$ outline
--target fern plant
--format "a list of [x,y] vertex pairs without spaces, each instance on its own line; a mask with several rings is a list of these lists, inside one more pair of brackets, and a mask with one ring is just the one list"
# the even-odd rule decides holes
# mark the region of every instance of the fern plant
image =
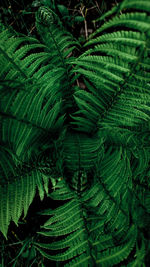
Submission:
[[[125,0],[99,19],[105,22],[89,38],[83,47],[64,28],[57,15],[51,10],[46,7],[40,7],[36,14],[36,26],[40,39],[23,36],[3,26],[0,35],[0,110],[1,138],[0,163],[1,167],[0,192],[0,230],[6,238],[9,224],[13,220],[17,226],[23,211],[25,217],[37,191],[42,202],[45,196],[49,201],[49,208],[39,213],[47,219],[33,238],[32,245],[39,255],[51,261],[55,261],[62,266],[146,266],[150,248],[149,238],[150,208],[150,167],[150,141],[149,137],[150,115],[150,5],[149,1],[133,0],[129,1]],[[52,200],[56,200],[60,203],[55,210],[52,205]]]

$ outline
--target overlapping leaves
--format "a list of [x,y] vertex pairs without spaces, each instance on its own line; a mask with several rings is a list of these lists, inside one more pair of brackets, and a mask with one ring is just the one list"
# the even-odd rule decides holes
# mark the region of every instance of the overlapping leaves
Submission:
[[[45,237],[56,238],[56,242],[33,242],[36,249],[45,257],[51,260],[65,262],[65,266],[105,266],[118,264],[129,256],[131,260],[131,265],[143,263],[149,243],[145,238],[142,231],[150,223],[149,190],[149,132],[150,98],[149,94],[150,84],[149,36],[150,22],[150,6],[148,1],[131,0],[123,2],[106,14],[111,19],[106,22],[93,34],[85,45],[85,52],[77,58],[73,57],[74,49],[79,44],[63,28],[56,15],[43,7],[38,12],[36,25],[44,45],[35,39],[22,36],[18,37],[14,32],[6,30],[0,33],[0,105],[1,145],[0,156],[1,174],[0,181],[0,229],[6,237],[8,225],[12,219],[17,224],[23,210],[25,216],[38,188],[41,201],[48,190],[49,177],[53,182],[53,191],[48,197],[59,201],[63,204],[56,209],[48,209],[41,214],[50,216],[38,236],[40,240]],[[36,165],[34,161],[41,153],[46,154],[48,149],[48,168],[43,167],[43,159]],[[61,165],[61,178],[51,177],[54,169],[60,169]],[[45,168],[50,174],[44,175]]]

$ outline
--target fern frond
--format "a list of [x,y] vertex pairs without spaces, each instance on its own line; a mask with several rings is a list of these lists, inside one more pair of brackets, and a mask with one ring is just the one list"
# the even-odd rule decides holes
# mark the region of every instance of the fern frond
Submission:
[[1,205],[0,206],[0,229],[3,234],[7,239],[7,234],[8,226],[11,220],[15,222],[17,224],[20,217],[23,211],[24,211],[24,216],[26,216],[29,207],[32,202],[35,195],[36,189],[36,187],[38,187],[40,191],[40,195],[41,199],[43,198],[43,194],[45,194],[43,185],[42,176],[39,172],[35,171],[33,171],[26,174],[15,181],[13,181],[5,182],[5,185],[0,186],[0,192],[1,196],[0,201]]
[[[37,13],[36,18],[36,25],[39,33],[44,42],[47,46],[48,50],[52,53],[53,60],[53,64],[57,64],[57,66],[66,64],[64,59],[68,57],[72,52],[75,48],[79,46],[79,43],[73,38],[71,34],[66,31],[63,27],[58,17],[52,10],[47,8],[48,7],[40,7]],[[49,17],[53,18],[51,20],[46,18],[51,18]],[[43,22],[47,21],[46,22],[46,23]],[[57,23],[57,28],[56,26]]]
[[[25,152],[24,151],[31,143],[39,140],[42,132],[44,131],[48,133],[59,129],[63,126],[64,116],[61,101],[62,95],[61,97],[62,92],[58,91],[50,91],[50,88],[55,84],[58,77],[64,79],[64,70],[61,69],[52,71],[47,73],[40,72],[39,67],[46,65],[50,68],[48,64],[49,54],[44,52],[36,53],[32,53],[32,49],[41,48],[45,45],[37,44],[39,42],[29,38],[15,37],[11,36],[5,43],[5,47],[9,47],[2,54],[2,59],[4,55],[7,64],[1,74],[2,80],[4,76],[5,85],[7,85],[7,91],[2,85],[0,94],[4,97],[1,100],[1,120],[3,120],[2,129],[2,140],[15,145],[14,149],[18,155]],[[17,47],[27,41],[36,43],[34,44],[25,45],[17,50]],[[16,76],[16,84],[12,82]],[[25,56],[30,52],[30,56]],[[58,88],[61,86],[58,83]],[[38,82],[37,79],[37,73],[38,75]],[[57,115],[61,113],[61,116]]]
[[[84,192],[76,192],[69,188],[64,180],[58,181],[58,182],[55,190],[52,194],[48,195],[56,200],[59,195],[59,200],[65,200],[64,196],[67,196],[66,191],[67,191],[71,198],[68,202],[54,210],[47,210],[40,213],[43,215],[51,215],[42,228],[44,230],[39,232],[40,235],[48,237],[60,237],[59,240],[51,243],[41,243],[35,242],[34,245],[45,258],[57,261],[64,261],[69,260],[69,263],[64,266],[79,266],[81,261],[92,265],[99,263],[100,260],[105,261],[111,258],[115,261],[115,256],[119,255],[116,257],[117,263],[126,258],[129,254],[134,245],[136,237],[136,231],[132,230],[135,227],[131,227],[132,231],[127,228],[127,218],[125,219],[127,215],[123,214],[120,208],[120,203],[116,210],[115,199],[110,195],[108,198],[108,190],[111,192],[112,188],[107,189],[98,181],[92,184],[91,188],[90,188]],[[104,233],[104,227],[109,221],[109,226],[107,226],[109,234]],[[116,237],[120,245],[115,249],[115,239]],[[56,255],[53,254],[53,249],[58,251]],[[129,230],[129,234],[127,239],[125,233]],[[106,255],[103,255],[103,250],[107,250]],[[117,233],[113,234],[115,228],[117,229]],[[99,259],[100,253],[103,257]],[[111,222],[112,218],[115,218],[113,222]],[[123,192],[121,188],[119,192]],[[96,220],[101,217],[101,220]],[[107,259],[104,258],[107,254]],[[120,155],[121,157],[121,150]]]
[[[8,145],[8,149],[12,149],[15,156],[10,160],[10,155],[4,151],[1,152],[1,169],[2,169],[0,186],[1,194],[1,205],[0,218],[1,224],[0,229],[6,238],[9,223],[12,220],[17,224],[23,210],[25,217],[29,206],[32,202],[36,191],[36,187],[38,187],[40,199],[43,199],[45,192],[48,193],[48,187],[49,177],[42,175],[41,171],[37,170],[36,166],[30,166],[32,156],[46,145],[50,139],[50,133],[55,133],[61,129],[64,122],[64,112],[62,108],[62,104],[60,86],[59,82],[56,90],[50,90],[59,78],[64,80],[64,69],[61,68],[53,71],[49,63],[50,57],[50,53],[40,51],[46,46],[41,44],[35,38],[17,37],[10,33],[6,35],[1,32],[0,51],[1,64],[6,67],[1,67],[1,76],[0,89],[1,101],[0,116],[1,130],[0,134],[2,142]],[[28,161],[29,165],[28,170],[18,174],[19,165],[14,162],[15,157],[24,164]],[[45,73],[45,69],[49,69],[49,73]]]
[[131,28],[135,30],[139,30],[141,32],[146,32],[149,30],[149,26],[150,18],[146,13],[133,12],[135,13],[131,13],[121,14],[121,15],[117,17],[117,16],[115,17],[111,20],[110,21],[105,23],[102,27],[95,32],[92,37],[101,32],[112,27],[118,27],[123,26],[129,28]]
[[136,32],[132,31],[128,31],[122,30],[120,31],[116,31],[112,33],[107,33],[93,39],[89,40],[90,41],[85,44],[85,47],[93,44],[106,43],[113,42],[117,44],[124,45],[126,44],[131,46],[132,47],[137,47],[144,46],[145,44],[146,38],[144,33]]
[[[93,132],[103,124],[108,123],[118,127],[134,127],[143,123],[143,121],[149,122],[149,83],[150,79],[149,70],[149,51],[148,30],[150,26],[150,20],[148,15],[144,13],[126,13],[119,16],[116,15],[113,19],[107,22],[99,29],[95,33],[90,41],[84,46],[90,48],[72,63],[76,65],[73,71],[79,73],[84,80],[86,85],[86,89],[80,89],[75,92],[74,97],[80,111],[75,112],[72,116],[73,120],[71,124],[76,125],[75,129],[89,132]],[[116,28],[115,32],[106,33],[107,29],[112,30],[112,26]],[[102,34],[94,39],[96,34]],[[117,27],[121,25],[124,30]],[[96,97],[98,101],[94,101]],[[83,118],[85,122],[83,126]],[[94,107],[94,102],[96,103]]]
[[128,238],[124,244],[120,246],[116,246],[115,248],[111,249],[111,248],[101,253],[98,253],[98,258],[99,258],[96,262],[97,264],[101,264],[103,266],[112,266],[116,264],[121,262],[122,260],[126,259],[133,248],[135,243],[136,235],[136,230],[134,226],[132,226],[129,232],[130,233],[130,237],[128,234]]
[[50,181],[49,177],[44,176],[37,168],[37,166],[32,164],[28,162],[22,162],[18,156],[4,144],[1,148],[0,155],[0,190],[1,194],[0,201],[1,205],[0,206],[0,230],[4,235],[7,239],[7,232],[9,224],[11,220],[18,224],[18,221],[24,210],[24,216],[26,216],[28,209],[34,198],[37,188],[39,192],[40,199],[43,200],[45,193],[48,193],[49,181]]
[[98,19],[97,21],[99,20],[103,20],[107,17],[112,15],[116,13],[118,13],[127,9],[131,9],[138,10],[143,11],[141,10],[149,12],[150,10],[150,5],[148,0],[143,1],[139,0],[131,0],[130,2],[127,0],[125,0],[123,1],[116,6],[112,8],[113,9],[107,12]]
[[64,28],[57,15],[51,9],[41,6],[36,14],[36,28],[44,45],[38,39],[17,35],[11,30],[0,31],[0,155],[0,229],[6,238],[8,226],[12,220],[17,225],[23,212],[25,217],[37,191],[42,201],[46,193],[51,206],[51,200],[57,200],[57,208],[49,208],[38,213],[47,218],[44,224],[33,241],[33,249],[38,251],[38,255],[49,260],[60,262],[64,266],[108,266],[121,265],[128,262],[133,266],[143,263],[147,254],[146,250],[149,246],[149,242],[145,234],[150,222],[150,195],[149,191],[150,173],[149,163],[150,147],[149,143],[150,117],[150,44],[149,40],[150,32],[150,6],[149,1],[133,0],[129,1],[125,0],[106,14],[103,18],[111,15],[111,18],[92,34],[83,48],[85,52],[75,59],[75,54],[79,52],[80,45]]
[[103,157],[103,138],[99,139],[96,135],[91,141],[91,138],[84,134],[72,134],[72,132],[68,132],[64,140],[64,153],[63,151],[64,157],[64,162],[66,170],[67,171],[71,172],[75,171],[80,170],[80,165],[82,170],[89,170],[95,166],[96,166],[97,162]]

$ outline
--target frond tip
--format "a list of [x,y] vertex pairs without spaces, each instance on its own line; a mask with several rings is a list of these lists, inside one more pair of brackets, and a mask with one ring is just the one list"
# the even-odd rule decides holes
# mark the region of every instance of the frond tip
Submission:
[[43,199],[43,195],[45,194],[44,184],[43,177],[42,177],[40,172],[34,171],[20,177],[16,181],[5,183],[5,185],[1,186],[0,187],[0,230],[7,239],[7,234],[8,228],[10,221],[14,221],[17,226],[18,224],[18,220],[19,220],[21,216],[23,211],[24,211],[24,216],[26,216],[28,209],[34,198],[36,192],[36,188],[38,188],[41,199]]

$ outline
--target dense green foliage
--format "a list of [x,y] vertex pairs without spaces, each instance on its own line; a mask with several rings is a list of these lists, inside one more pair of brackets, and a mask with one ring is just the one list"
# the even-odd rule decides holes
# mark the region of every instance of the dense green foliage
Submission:
[[[44,218],[44,223],[24,240],[20,253],[30,253],[31,260],[41,256],[41,265],[53,260],[59,266],[145,266],[149,262],[150,244],[149,240],[150,236],[149,226],[150,220],[150,140],[149,136],[150,130],[150,6],[149,0],[142,1],[138,0],[124,1],[101,17],[99,21],[104,21],[101,27],[91,34],[83,46],[64,27],[56,13],[47,7],[41,6],[36,13],[36,28],[39,35],[39,39],[16,33],[14,30],[1,25],[0,38],[0,138],[0,230],[7,239],[8,226],[12,220],[17,226],[23,212],[26,217],[30,205],[34,199],[36,193],[41,199],[48,198],[49,208],[39,212],[40,217]],[[53,207],[56,200],[57,208]],[[29,260],[26,266],[31,266]]]

